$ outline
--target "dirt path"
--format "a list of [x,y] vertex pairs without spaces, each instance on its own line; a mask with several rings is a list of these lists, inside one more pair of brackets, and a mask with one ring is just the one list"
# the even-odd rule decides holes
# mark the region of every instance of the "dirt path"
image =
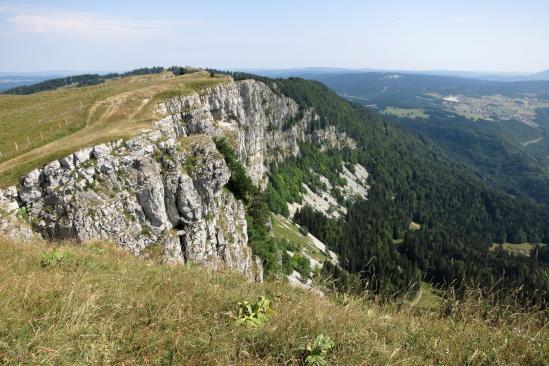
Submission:
[[423,288],[420,286],[419,290],[416,296],[412,302],[409,304],[412,306],[416,306],[419,302],[421,299],[423,295]]

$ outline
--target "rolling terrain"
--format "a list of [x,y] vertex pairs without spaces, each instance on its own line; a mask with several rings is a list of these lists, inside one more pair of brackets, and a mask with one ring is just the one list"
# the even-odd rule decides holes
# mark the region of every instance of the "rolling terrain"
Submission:
[[398,73],[372,73],[354,74],[332,73],[328,74],[304,74],[305,77],[321,81],[349,100],[380,112],[390,119],[429,138],[457,162],[486,182],[513,195],[522,195],[543,204],[549,204],[549,135],[547,111],[548,105],[549,81],[535,81],[501,82],[431,75],[417,75]]
[[[0,329],[0,360],[10,363],[151,363],[185,362],[199,364],[215,362],[266,364],[303,363],[322,342],[322,357],[337,365],[392,362],[461,364],[465,362],[503,364],[516,360],[539,364],[546,354],[545,327],[549,300],[548,247],[525,243],[549,243],[549,213],[545,205],[486,180],[472,161],[459,160],[426,133],[412,130],[405,124],[431,120],[418,112],[393,121],[369,108],[342,98],[321,83],[298,78],[272,79],[249,74],[195,70],[181,77],[168,70],[155,74],[118,77],[90,86],[74,86],[0,97],[5,126],[0,137],[6,151],[12,139],[34,136],[25,149],[15,148],[0,166],[6,189],[0,190],[0,232],[12,239],[0,238],[0,272],[8,281],[0,284],[2,306],[10,315]],[[528,125],[519,122],[522,143],[535,140]],[[49,132],[32,144],[41,131],[37,117],[59,133]],[[509,246],[519,244],[522,251],[509,255]],[[59,247],[60,241],[79,244]]]
[[0,127],[2,131],[0,138],[0,186],[6,186],[14,183],[25,173],[50,161],[64,156],[82,147],[129,137],[150,126],[150,122],[162,118],[162,113],[154,108],[158,102],[168,97],[180,94],[185,94],[224,82],[224,77],[212,78],[206,72],[175,77],[170,73],[134,76],[111,80],[95,86],[61,88],[57,90],[25,95],[0,95]]
[[[163,175],[174,167],[164,161],[186,159],[182,164],[186,174],[192,174],[206,157],[191,149],[206,148],[212,139],[223,154],[232,174],[228,184],[233,195],[254,210],[248,229],[252,249],[262,259],[266,276],[298,270],[305,280],[326,261],[327,255],[309,244],[297,242],[289,221],[282,225],[282,217],[273,216],[275,238],[271,237],[264,228],[269,220],[264,209],[288,217],[307,230],[338,256],[342,268],[323,268],[343,278],[340,286],[351,290],[353,273],[361,273],[360,281],[369,281],[373,291],[391,296],[418,290],[421,280],[443,287],[453,280],[460,287],[473,282],[489,284],[501,275],[510,278],[502,290],[511,290],[514,283],[528,281],[527,291],[535,291],[543,281],[543,265],[532,258],[501,259],[499,252],[490,252],[492,243],[548,242],[549,217],[544,207],[499,191],[504,185],[482,183],[482,173],[496,175],[488,169],[475,171],[475,157],[461,161],[418,134],[408,134],[407,129],[357,105],[346,102],[321,84],[294,78],[276,80],[238,73],[216,73],[210,69],[176,77],[171,71],[110,79],[96,85],[55,89],[23,95],[2,95],[4,120],[3,150],[9,150],[11,142],[29,134],[31,143],[19,149],[14,146],[0,166],[3,185],[13,184],[22,175],[47,162],[83,147],[136,136],[159,120],[168,116],[166,108],[158,107],[167,101],[177,106],[170,123],[183,123],[182,133],[190,136],[170,142],[182,146],[166,150],[164,140],[173,137],[154,138],[154,146],[148,149]],[[131,185],[125,174],[109,175],[110,168],[101,168],[90,174],[87,163],[76,171],[88,180],[83,188],[103,192],[104,206],[116,205],[108,188],[98,188],[106,183],[115,187]],[[165,235],[154,228],[164,219],[142,202],[158,207],[155,189],[143,197],[139,187],[128,186],[128,201],[135,190],[148,220],[140,230],[150,233],[143,247]],[[65,230],[56,222],[72,208],[70,202],[33,212],[35,222],[49,222],[48,235],[66,235],[64,231],[82,223],[79,218]],[[100,162],[106,148],[112,159],[128,164],[122,157],[141,143],[130,140],[107,147],[95,146],[90,154]],[[67,172],[51,172],[49,167],[42,173],[54,176],[37,179],[39,184],[73,184],[70,171],[67,178],[52,178]],[[60,188],[41,187],[45,206],[63,199],[50,196]],[[114,235],[126,245],[128,235],[106,228],[108,235]],[[139,176],[140,166],[150,164],[140,160],[127,168]],[[505,159],[506,168],[515,158],[518,172],[523,161],[511,154]],[[40,116],[51,133],[43,133],[36,121]],[[267,185],[263,196],[257,196],[255,184]],[[490,269],[487,274],[480,270],[479,255]],[[160,228],[183,225],[174,218]],[[253,109],[242,114],[238,103]],[[83,227],[82,238],[90,237],[89,228]],[[263,101],[249,91],[260,89]],[[421,116],[407,116],[411,120],[429,120]],[[221,183],[199,180],[194,185]],[[480,151],[487,146],[484,139],[478,142]],[[543,194],[543,181],[539,181],[539,195]],[[81,190],[81,182],[68,190]],[[521,270],[525,265],[530,269],[528,275]],[[545,301],[546,294],[541,292],[539,301]],[[196,104],[195,98],[203,98],[203,104]],[[486,153],[486,165],[493,162]],[[33,181],[31,174],[23,182]]]

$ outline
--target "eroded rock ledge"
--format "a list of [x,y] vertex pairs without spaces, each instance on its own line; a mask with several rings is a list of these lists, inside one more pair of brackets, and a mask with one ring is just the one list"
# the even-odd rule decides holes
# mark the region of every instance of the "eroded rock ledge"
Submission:
[[188,261],[216,268],[224,267],[239,271],[251,279],[262,281],[262,265],[253,255],[248,244],[244,205],[223,188],[231,175],[221,153],[217,151],[213,138],[224,136],[231,140],[237,148],[239,157],[255,183],[263,186],[266,182],[268,167],[272,164],[299,153],[299,142],[307,140],[326,147],[352,146],[355,142],[333,128],[308,133],[308,126],[316,117],[312,111],[299,112],[299,107],[293,100],[277,95],[261,82],[246,80],[217,86],[202,93],[174,98],[158,106],[167,115],[149,130],[127,141],[117,141],[83,149],[31,172],[22,178],[20,185],[0,190],[0,233],[27,238],[32,237],[34,232],[47,239],[110,240],[138,256],[150,252],[158,253],[164,262],[177,263]]

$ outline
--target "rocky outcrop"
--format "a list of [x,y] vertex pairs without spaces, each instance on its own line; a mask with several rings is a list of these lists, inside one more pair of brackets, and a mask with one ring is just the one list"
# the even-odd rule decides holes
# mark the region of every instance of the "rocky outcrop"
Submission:
[[0,190],[0,235],[17,240],[25,240],[38,239],[38,237],[33,231],[26,221],[28,214],[26,210],[21,210],[17,201],[18,193],[16,187],[9,187],[8,189]]
[[316,117],[312,111],[301,111],[293,100],[276,94],[264,83],[248,80],[220,85],[202,92],[174,98],[158,106],[167,117],[155,123],[153,128],[129,140],[112,142],[83,149],[29,173],[21,179],[20,185],[0,191],[0,230],[18,232],[25,236],[33,235],[26,225],[24,231],[17,226],[24,220],[37,232],[47,239],[110,240],[136,255],[143,255],[149,252],[160,253],[162,260],[169,263],[191,262],[207,265],[213,268],[227,267],[243,273],[250,279],[262,280],[262,265],[254,258],[248,245],[247,230],[243,204],[222,187],[229,181],[230,172],[222,156],[215,147],[214,138],[224,136],[232,143],[252,179],[261,186],[266,183],[268,167],[272,164],[299,153],[299,142],[307,140],[319,145],[333,147],[344,144],[352,147],[353,141],[333,128],[308,133],[309,125]]
[[190,261],[215,268],[226,267],[237,270],[254,279],[261,280],[262,274],[261,266],[253,257],[247,242],[246,222],[243,204],[222,188],[231,176],[228,167],[212,140],[201,134],[180,139],[176,134],[166,134],[156,130],[124,142],[120,141],[84,149],[24,176],[19,187],[2,191],[3,207],[13,213],[23,210],[34,229],[48,239],[110,240],[138,256],[157,246],[164,262],[179,263]]
[[293,99],[275,94],[271,88],[263,83],[252,80],[245,80],[234,83],[220,85],[211,89],[207,93],[184,96],[170,100],[162,107],[171,117],[173,123],[182,129],[177,132],[185,134],[202,133],[214,137],[223,135],[229,137],[237,148],[240,160],[247,168],[248,173],[255,183],[264,186],[267,181],[267,173],[270,165],[299,154],[299,142],[309,141],[323,148],[335,148],[345,146],[355,147],[356,143],[343,132],[337,131],[334,126],[310,131],[310,123],[319,117],[310,110],[303,111]]

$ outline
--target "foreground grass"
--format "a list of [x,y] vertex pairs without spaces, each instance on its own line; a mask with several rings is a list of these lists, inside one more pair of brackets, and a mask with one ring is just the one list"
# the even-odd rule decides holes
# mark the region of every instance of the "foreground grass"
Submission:
[[187,94],[228,81],[227,77],[221,75],[212,77],[206,72],[197,72],[175,77],[170,73],[134,76],[111,80],[95,86],[65,88],[27,95],[0,95],[0,187],[15,184],[21,175],[48,162],[65,156],[82,147],[131,136],[150,125],[151,121],[163,118],[156,108],[158,102],[171,96]]
[[[423,365],[428,364],[463,365],[545,365],[549,356],[548,331],[540,326],[534,314],[507,313],[476,301],[453,303],[444,316],[437,312],[421,312],[408,308],[356,299],[341,304],[328,296],[321,298],[278,281],[255,285],[232,273],[213,273],[196,268],[160,265],[137,259],[109,245],[66,246],[59,249],[64,257],[43,268],[40,261],[52,250],[42,245],[22,244],[0,239],[0,364],[116,364],[131,365],[154,364],[164,365],[175,364],[247,364],[252,365],[301,364],[302,348],[321,334],[331,336],[336,346],[327,356],[329,363],[338,365],[383,364]],[[271,299],[274,313],[261,328],[253,329],[236,325],[233,316],[238,301],[253,300],[262,295]]]

